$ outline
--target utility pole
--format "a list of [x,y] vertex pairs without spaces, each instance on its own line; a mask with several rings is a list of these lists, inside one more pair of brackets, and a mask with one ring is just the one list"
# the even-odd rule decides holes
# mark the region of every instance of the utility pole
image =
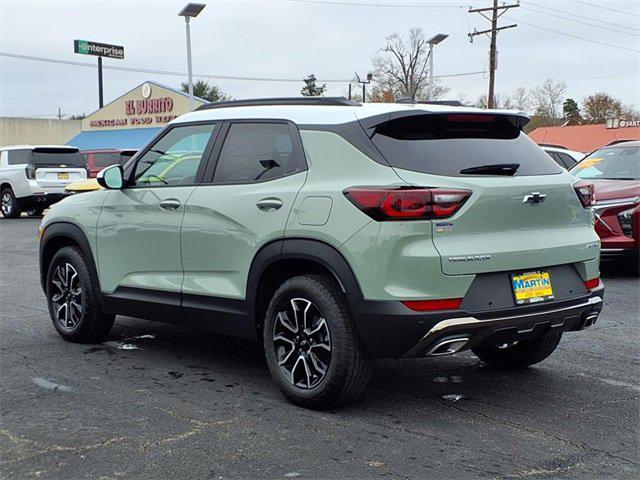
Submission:
[[[468,34],[471,43],[476,35],[487,34],[490,38],[489,67],[489,86],[487,103],[488,108],[494,108],[494,89],[495,85],[496,55],[497,51],[496,47],[497,39],[497,33],[502,30],[516,27],[517,23],[501,27],[498,27],[498,20],[509,8],[516,8],[521,5],[515,4],[498,6],[498,0],[493,0],[493,7],[469,9],[469,13],[478,13],[486,19],[491,22],[491,29],[480,31],[474,30],[474,32]],[[491,18],[484,14],[491,10]]]

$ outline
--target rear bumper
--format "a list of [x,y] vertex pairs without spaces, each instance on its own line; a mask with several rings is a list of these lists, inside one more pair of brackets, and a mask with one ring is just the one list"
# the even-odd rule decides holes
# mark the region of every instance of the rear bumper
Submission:
[[375,358],[407,358],[442,355],[456,352],[484,344],[497,344],[540,337],[552,333],[581,330],[595,323],[602,308],[605,288],[602,284],[585,295],[566,300],[499,310],[469,313],[461,310],[455,310],[425,314],[410,311],[399,302],[376,302],[364,301],[354,314],[357,330],[368,354]]
[[26,209],[31,208],[47,208],[53,204],[69,196],[69,193],[58,193],[42,192],[18,198],[21,207]]

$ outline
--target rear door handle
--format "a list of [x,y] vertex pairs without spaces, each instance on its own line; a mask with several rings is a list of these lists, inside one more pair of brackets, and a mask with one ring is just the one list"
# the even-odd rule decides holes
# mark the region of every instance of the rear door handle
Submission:
[[271,198],[266,198],[261,200],[256,204],[259,210],[267,212],[274,211],[279,209],[284,205],[281,199],[273,197],[269,197]]
[[167,199],[160,202],[159,202],[158,206],[163,209],[168,211],[172,211],[177,209],[179,208],[181,204],[179,200],[175,199]]

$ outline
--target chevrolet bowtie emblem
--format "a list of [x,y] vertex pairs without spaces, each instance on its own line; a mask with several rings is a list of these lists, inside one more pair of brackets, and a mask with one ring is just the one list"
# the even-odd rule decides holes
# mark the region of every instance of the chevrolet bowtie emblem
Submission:
[[522,203],[526,203],[537,204],[544,202],[546,198],[546,194],[542,194],[538,192],[532,192],[532,193],[525,195]]

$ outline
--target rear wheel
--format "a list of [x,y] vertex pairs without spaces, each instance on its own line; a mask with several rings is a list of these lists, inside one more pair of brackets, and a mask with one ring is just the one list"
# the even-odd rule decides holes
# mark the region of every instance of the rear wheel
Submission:
[[284,282],[276,291],[269,305],[264,323],[263,338],[267,363],[273,378],[286,397],[294,403],[311,408],[325,408],[355,402],[364,391],[369,378],[369,368],[362,347],[356,334],[344,296],[330,276],[313,274],[295,277]]
[[113,325],[115,316],[102,313],[99,306],[97,298],[98,292],[97,283],[90,271],[86,261],[80,251],[74,247],[66,247],[59,250],[52,259],[48,271],[46,285],[46,291],[50,315],[55,328],[65,340],[81,343],[97,343],[103,340],[109,333]]
[[506,344],[473,348],[472,352],[484,362],[495,368],[503,370],[513,370],[527,367],[540,362],[550,356],[559,344],[562,334],[547,335],[536,339],[527,340]]
[[20,204],[14,195],[12,190],[9,188],[5,188],[0,194],[0,209],[2,213],[5,218],[16,218],[21,215],[22,211]]
[[26,213],[31,217],[41,216],[43,213],[44,209],[40,208],[32,208],[26,210]]

